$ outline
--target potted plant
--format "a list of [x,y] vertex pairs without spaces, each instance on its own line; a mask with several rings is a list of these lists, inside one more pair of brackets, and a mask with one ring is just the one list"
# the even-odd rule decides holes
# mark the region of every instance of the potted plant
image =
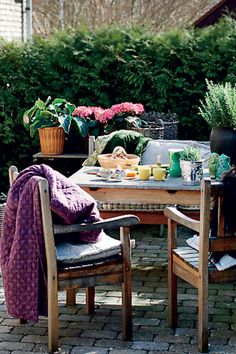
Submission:
[[96,137],[100,135],[108,134],[112,132],[117,130],[130,128],[133,126],[138,126],[140,119],[139,117],[145,109],[141,103],[123,102],[118,104],[113,105],[109,108],[105,109],[101,107],[91,106],[79,106],[73,111],[73,116],[79,118],[82,125],[83,123],[86,128],[88,133]]
[[75,108],[75,105],[62,98],[57,98],[52,101],[50,95],[45,102],[41,99],[37,99],[33,106],[28,110],[26,110],[23,116],[23,123],[26,129],[30,132],[30,136],[33,137],[38,132],[40,141],[41,151],[44,154],[59,154],[63,153],[65,137],[65,133],[69,134],[73,122],[79,135],[83,137],[87,135],[87,129],[80,118],[72,115]]
[[228,82],[220,84],[215,84],[211,81],[207,81],[207,90],[204,101],[200,101],[199,113],[210,126],[212,128],[210,136],[210,145],[211,151],[219,154],[223,153],[230,157],[232,163],[236,163],[236,87],[232,85]]
[[184,150],[179,153],[180,155],[180,162],[181,174],[183,178],[184,181],[192,183],[199,183],[203,176],[203,163],[201,160],[201,154],[200,149],[192,147],[185,147]]

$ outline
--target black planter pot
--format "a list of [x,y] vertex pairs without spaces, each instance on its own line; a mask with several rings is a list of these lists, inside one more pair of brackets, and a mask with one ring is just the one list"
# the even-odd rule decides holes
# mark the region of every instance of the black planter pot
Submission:
[[231,164],[236,164],[236,130],[229,128],[213,128],[210,135],[210,146],[211,152],[215,152],[219,154],[224,154],[230,157]]

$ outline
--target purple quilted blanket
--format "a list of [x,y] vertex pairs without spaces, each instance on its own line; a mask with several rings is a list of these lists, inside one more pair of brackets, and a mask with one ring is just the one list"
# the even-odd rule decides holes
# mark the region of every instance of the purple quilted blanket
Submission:
[[[76,222],[92,222],[100,220],[99,212],[97,208],[96,201],[88,194],[79,187],[72,183],[63,175],[46,165],[42,164],[29,167],[21,172],[9,190],[3,223],[0,256],[3,284],[8,312],[14,317],[23,319],[37,321],[39,315],[47,315],[46,294],[45,257],[41,217],[39,191],[38,185],[40,177],[46,178],[49,184],[51,209],[61,220],[62,223],[70,224]],[[79,233],[80,240],[88,242],[95,242],[99,240],[102,233],[98,231]]]

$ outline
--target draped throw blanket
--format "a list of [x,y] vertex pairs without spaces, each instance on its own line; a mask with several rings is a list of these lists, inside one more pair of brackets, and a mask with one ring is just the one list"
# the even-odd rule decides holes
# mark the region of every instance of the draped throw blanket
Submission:
[[[50,206],[52,211],[61,222],[67,224],[84,222],[88,223],[101,220],[97,207],[96,202],[90,195],[74,184],[63,175],[46,165],[42,164],[29,167],[21,172],[9,190],[8,197],[3,222],[0,256],[3,284],[8,312],[11,316],[27,320],[37,321],[39,315],[47,315],[46,296],[45,257],[40,202],[38,183],[41,177],[46,178],[49,184],[50,196]],[[102,232],[97,230],[90,232],[83,232],[78,235],[79,240],[87,242],[96,242],[101,239]]]

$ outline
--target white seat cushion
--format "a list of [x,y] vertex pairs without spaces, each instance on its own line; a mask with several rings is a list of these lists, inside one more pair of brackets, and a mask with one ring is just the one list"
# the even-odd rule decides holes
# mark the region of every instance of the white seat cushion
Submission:
[[157,162],[157,156],[160,155],[161,159],[161,163],[170,163],[168,151],[170,149],[183,149],[188,146],[193,146],[191,147],[199,148],[201,153],[201,159],[205,160],[209,155],[210,153],[210,147],[206,144],[195,141],[189,140],[190,141],[172,140],[150,140],[147,145],[146,148],[141,157],[141,163],[142,165],[151,164],[156,164]]
[[95,243],[84,243],[68,242],[64,241],[57,244],[56,247],[56,255],[57,261],[61,264],[73,265],[82,263],[86,263],[92,261],[100,260],[109,257],[117,255],[121,252],[121,242],[107,235],[103,231],[102,239]]
[[[216,260],[214,258],[214,253],[210,253],[209,254],[209,260],[214,264],[218,271],[222,271],[232,267],[236,266],[236,258],[227,253],[222,254],[221,258]],[[199,244],[200,240],[198,235],[193,235],[192,237],[186,240],[187,244],[192,248],[198,251],[199,251]],[[215,253],[216,255],[217,253],[217,252]]]

